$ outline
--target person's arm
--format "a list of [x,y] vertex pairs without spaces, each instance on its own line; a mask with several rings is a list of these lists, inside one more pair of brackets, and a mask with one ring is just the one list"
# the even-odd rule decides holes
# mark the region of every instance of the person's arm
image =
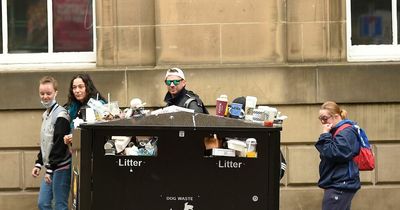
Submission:
[[58,117],[55,124],[53,138],[53,146],[51,152],[50,150],[49,159],[49,165],[45,167],[47,168],[46,173],[51,174],[52,174],[57,165],[58,164],[64,160],[65,156],[66,152],[67,154],[68,147],[64,142],[64,137],[65,135],[70,133],[70,128],[69,121],[63,117]]
[[67,134],[69,135],[65,135],[64,138],[64,143],[67,145],[72,144],[72,134]]
[[43,162],[41,149],[39,149],[39,153],[37,155],[37,160],[35,162],[35,167],[38,167],[39,169],[43,166]]
[[339,132],[334,138],[331,133],[322,133],[319,138],[315,146],[322,156],[333,161],[338,162],[346,162],[353,159],[353,157],[359,149],[360,145],[357,139],[357,134],[354,128],[350,127]]
[[202,104],[200,104],[195,100],[191,101],[188,105],[188,108],[194,110],[195,113],[203,113],[203,109],[201,105]]
[[280,164],[281,162],[280,169],[280,179],[282,179],[285,173],[287,165],[286,167],[286,161],[281,151],[280,152]]
[[36,159],[35,164],[33,168],[31,173],[33,177],[38,177],[40,173],[41,168],[43,165],[42,156],[41,149],[40,149],[38,154],[37,157],[37,161]]

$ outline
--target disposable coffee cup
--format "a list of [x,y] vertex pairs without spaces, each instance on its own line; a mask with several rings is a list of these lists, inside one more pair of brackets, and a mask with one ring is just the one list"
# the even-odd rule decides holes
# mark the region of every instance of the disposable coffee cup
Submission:
[[250,120],[250,122],[253,118],[253,110],[255,109],[257,101],[257,98],[253,96],[246,96],[246,100],[245,113],[245,118],[246,120]]
[[120,110],[119,108],[118,101],[112,101],[114,102],[110,102],[107,104],[109,111],[109,113],[113,115],[114,116],[116,116],[120,114]]
[[255,158],[257,157],[257,153],[256,148],[257,142],[255,138],[248,138],[246,141],[246,157],[251,158]]
[[255,138],[248,138],[247,140],[246,138],[246,142],[247,152],[255,152],[256,150],[256,148],[257,142]]
[[96,121],[96,117],[93,109],[91,108],[86,108],[85,115],[86,113],[86,122],[91,123],[95,122]]
[[278,112],[276,108],[270,107],[268,110],[268,121],[274,121],[274,120],[277,116]]
[[225,95],[221,95],[218,99],[217,97],[216,104],[216,115],[219,116],[225,116],[226,111],[228,102],[227,96]]

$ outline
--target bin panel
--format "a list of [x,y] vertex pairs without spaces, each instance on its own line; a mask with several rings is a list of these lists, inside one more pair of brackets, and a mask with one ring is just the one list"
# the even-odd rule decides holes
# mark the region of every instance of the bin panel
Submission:
[[[256,129],[226,129],[222,128],[198,129],[180,129],[176,128],[162,129],[157,129],[138,127],[133,127],[128,129],[108,128],[103,126],[99,129],[93,128],[93,143],[92,196],[91,209],[131,209],[138,210],[149,209],[153,210],[162,209],[205,209],[209,210],[232,209],[279,209],[279,131]],[[257,139],[258,158],[204,157],[204,145],[203,138],[215,132],[219,136],[244,137],[252,137]],[[109,136],[158,136],[158,153],[156,157],[121,156],[105,156],[104,144]],[[277,169],[269,171],[271,166]]]

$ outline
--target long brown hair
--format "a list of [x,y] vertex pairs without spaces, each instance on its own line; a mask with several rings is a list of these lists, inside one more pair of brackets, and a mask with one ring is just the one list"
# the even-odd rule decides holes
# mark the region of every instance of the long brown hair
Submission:
[[94,84],[94,83],[89,75],[85,73],[81,73],[83,74],[78,74],[74,76],[73,77],[70,82],[69,88],[68,101],[66,105],[68,106],[73,102],[81,103],[77,101],[73,93],[73,81],[78,78],[81,78],[85,85],[86,89],[87,96],[86,97],[84,100],[83,104],[86,104],[89,99],[92,98],[96,99],[98,94],[99,99],[103,100],[106,104],[107,102],[107,101],[100,93],[96,88]]

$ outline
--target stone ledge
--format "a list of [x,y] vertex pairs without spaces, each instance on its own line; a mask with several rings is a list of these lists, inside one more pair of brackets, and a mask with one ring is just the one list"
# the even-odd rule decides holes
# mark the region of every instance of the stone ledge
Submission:
[[37,203],[38,193],[36,192],[0,192],[0,199],[1,209],[4,210],[22,210],[37,209]]
[[[352,209],[372,210],[381,209],[397,209],[400,204],[400,186],[398,185],[388,187],[364,186],[357,192],[352,202]],[[280,209],[283,210],[301,209],[314,210],[321,209],[321,205],[323,194],[323,190],[315,187],[310,187],[308,188],[304,187],[294,188],[286,187],[282,188],[281,186],[280,193]]]

